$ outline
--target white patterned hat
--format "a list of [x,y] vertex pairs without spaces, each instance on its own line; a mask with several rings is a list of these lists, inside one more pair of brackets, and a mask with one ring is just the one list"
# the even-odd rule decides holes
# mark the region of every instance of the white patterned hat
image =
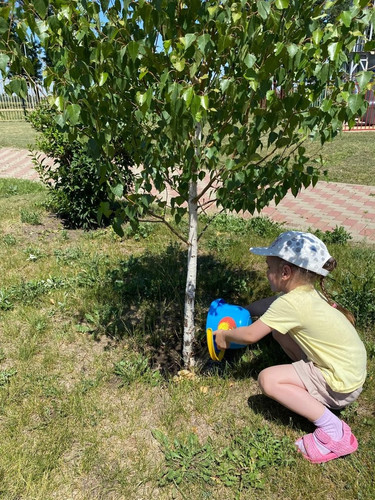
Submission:
[[271,256],[278,257],[290,263],[302,268],[323,276],[327,276],[329,271],[322,268],[331,257],[325,244],[313,234],[295,231],[289,231],[280,234],[278,238],[267,247],[254,247],[250,248],[251,252],[258,255]]

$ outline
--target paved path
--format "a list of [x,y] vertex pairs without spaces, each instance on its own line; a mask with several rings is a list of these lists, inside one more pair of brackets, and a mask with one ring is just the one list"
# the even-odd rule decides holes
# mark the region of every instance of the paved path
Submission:
[[[263,210],[260,214],[269,217],[276,222],[285,223],[285,227],[304,230],[310,228],[324,231],[333,229],[337,226],[342,226],[351,234],[354,241],[364,241],[375,244],[375,186],[368,186],[319,181],[314,188],[310,187],[301,191],[295,199],[290,192],[277,206],[271,205]],[[30,153],[26,150],[19,150],[3,147],[0,151],[0,177],[9,177],[38,180],[38,175],[33,168]]]

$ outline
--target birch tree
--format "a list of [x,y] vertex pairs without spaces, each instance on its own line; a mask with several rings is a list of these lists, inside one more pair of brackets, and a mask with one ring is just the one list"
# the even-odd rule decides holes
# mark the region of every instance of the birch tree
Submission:
[[[103,150],[110,159],[113,154],[113,138],[121,137],[135,163],[137,178],[134,193],[126,197],[124,208],[115,212],[114,227],[121,235],[123,222],[129,219],[134,225],[145,216],[166,223],[188,247],[188,258],[184,327],[183,360],[187,367],[194,365],[194,315],[198,246],[198,215],[214,204],[217,210],[243,211],[253,214],[274,200],[277,204],[290,189],[295,196],[303,186],[316,183],[321,170],[319,161],[307,157],[304,142],[313,138],[323,143],[336,137],[344,121],[354,126],[356,117],[365,111],[363,92],[370,84],[371,72],[358,74],[357,85],[346,78],[345,70],[354,44],[374,16],[366,0],[354,0],[351,8],[343,11],[331,22],[325,21],[335,2],[317,2],[313,0],[204,1],[156,0],[126,1],[36,0],[23,2],[22,9],[13,1],[0,10],[0,69],[4,73],[28,65],[9,35],[9,20],[14,12],[18,21],[18,32],[26,38],[33,32],[52,61],[44,74],[44,84],[51,94],[51,102],[56,110],[56,124],[71,137],[87,143],[93,156]],[[187,215],[190,221],[187,235],[170,221],[178,223]],[[116,198],[124,196],[122,186],[108,184],[108,188]],[[106,183],[107,164],[101,166],[102,180]],[[8,91],[17,91],[16,83],[10,82]],[[103,202],[100,213],[108,213],[108,207]],[[164,196],[168,187],[169,198]]]

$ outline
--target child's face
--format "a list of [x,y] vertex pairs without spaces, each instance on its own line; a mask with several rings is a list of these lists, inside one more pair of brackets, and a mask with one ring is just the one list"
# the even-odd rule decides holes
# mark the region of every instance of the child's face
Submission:
[[282,270],[282,264],[280,260],[276,257],[266,257],[267,267],[267,277],[272,291],[275,292],[283,291]]

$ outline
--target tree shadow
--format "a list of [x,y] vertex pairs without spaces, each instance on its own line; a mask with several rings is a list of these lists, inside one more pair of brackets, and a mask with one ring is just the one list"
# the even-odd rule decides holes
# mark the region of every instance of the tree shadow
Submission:
[[[102,332],[114,339],[128,338],[135,342],[138,348],[145,351],[153,366],[171,375],[182,368],[182,347],[187,254],[178,244],[171,244],[162,252],[158,254],[147,252],[140,256],[133,256],[119,262],[116,267],[108,271],[97,291],[97,300],[100,305],[98,332]],[[198,258],[198,273],[195,308],[196,331],[195,354],[202,364],[208,360],[208,355],[205,336],[205,328],[206,316],[211,302],[220,297],[233,304],[245,305],[270,292],[264,274],[231,265],[212,255],[203,255]]]

